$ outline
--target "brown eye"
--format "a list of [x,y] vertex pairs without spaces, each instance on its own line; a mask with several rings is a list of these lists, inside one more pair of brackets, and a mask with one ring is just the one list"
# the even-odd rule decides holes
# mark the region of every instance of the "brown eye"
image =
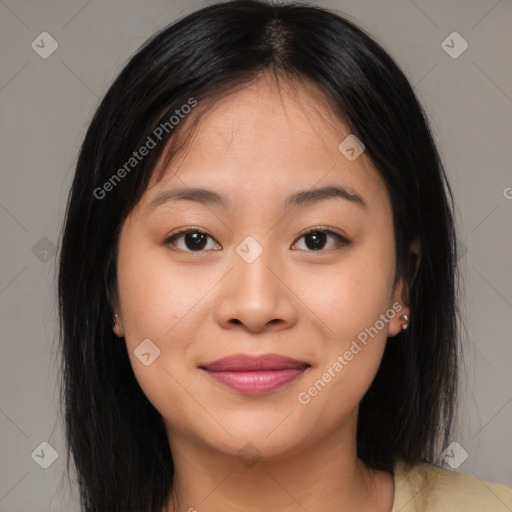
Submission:
[[351,242],[340,235],[329,230],[325,230],[316,228],[305,233],[301,236],[305,241],[306,250],[311,251],[320,251],[324,250],[330,238],[335,240],[327,250],[339,248],[343,246],[347,245]]
[[[165,244],[170,244],[178,247],[178,249],[190,252],[204,252],[205,247],[208,245],[208,239],[214,240],[206,233],[197,229],[188,229],[175,234],[168,238],[165,242]],[[176,242],[181,239],[183,239],[183,243],[181,247]]]

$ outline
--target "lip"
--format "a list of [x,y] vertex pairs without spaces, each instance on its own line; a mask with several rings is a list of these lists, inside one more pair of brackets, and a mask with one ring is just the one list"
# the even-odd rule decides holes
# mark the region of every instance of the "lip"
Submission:
[[256,356],[241,354],[235,354],[217,360],[200,365],[199,368],[207,372],[209,376],[218,382],[237,391],[247,394],[263,394],[274,390],[294,380],[304,373],[312,365],[278,354],[268,354]]

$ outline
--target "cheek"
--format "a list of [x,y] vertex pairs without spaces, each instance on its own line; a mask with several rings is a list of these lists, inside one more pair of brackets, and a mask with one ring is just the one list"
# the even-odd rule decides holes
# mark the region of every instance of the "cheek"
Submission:
[[137,248],[124,255],[120,252],[118,267],[119,271],[119,290],[122,302],[123,327],[125,331],[125,342],[131,365],[136,379],[145,396],[162,416],[178,426],[183,420],[183,411],[192,411],[187,416],[201,413],[194,410],[195,402],[190,400],[190,393],[194,393],[194,383],[187,380],[187,374],[190,370],[186,363],[188,351],[193,344],[191,340],[190,312],[199,298],[187,282],[188,278],[183,274],[170,274],[157,254],[151,254],[151,250]]
[[[306,302],[329,329],[329,337],[322,345],[322,355],[318,357],[319,364],[306,383],[310,387],[302,389],[316,405],[318,411],[329,416],[343,416],[361,400],[377,373],[385,347],[390,323],[395,314],[390,305],[390,300],[394,276],[394,248],[383,238],[355,249],[336,269],[323,276],[318,273],[308,281],[310,291]],[[329,407],[329,400],[334,400],[340,407]],[[314,281],[318,286],[311,286]]]
[[[380,316],[390,308],[395,265],[393,248],[384,244],[377,247],[373,243],[355,250],[337,266],[326,270],[322,270],[308,276],[301,293],[306,303],[328,327],[332,336],[336,335],[336,341],[346,342],[356,337],[367,328],[373,326]],[[378,327],[384,331],[384,340],[387,334],[389,323],[382,326],[379,321]]]
[[324,294],[324,307],[317,310],[325,317],[329,328],[336,335],[322,342],[322,355],[318,357],[319,364],[304,383],[296,397],[300,407],[304,407],[304,420],[311,431],[339,425],[355,410],[373,381],[380,365],[386,344],[389,324],[394,312],[389,308],[387,287],[390,281],[384,272],[367,272],[359,275],[350,272],[338,274],[337,279],[330,281],[329,293]]
[[[195,403],[191,402],[189,393],[195,393],[195,382],[190,381],[190,373],[195,371],[194,353],[198,329],[208,321],[211,308],[208,304],[208,291],[212,289],[220,277],[213,272],[203,271],[199,277],[196,265],[172,265],[170,256],[163,247],[138,239],[135,233],[130,233],[130,237],[121,238],[118,260],[118,282],[126,344],[132,368],[142,390],[158,411],[167,418],[174,418],[176,411],[194,409]],[[144,352],[159,354],[147,367],[140,358],[141,348],[145,346]]]
[[142,244],[135,247],[126,246],[124,251],[120,251],[118,262],[119,290],[122,301],[123,326],[132,339],[153,338],[163,343],[169,339],[182,339],[175,333],[189,320],[188,315],[202,299],[210,281],[214,281],[213,277],[206,276],[198,282],[197,273],[192,266],[177,270],[171,265],[167,252],[160,247]]

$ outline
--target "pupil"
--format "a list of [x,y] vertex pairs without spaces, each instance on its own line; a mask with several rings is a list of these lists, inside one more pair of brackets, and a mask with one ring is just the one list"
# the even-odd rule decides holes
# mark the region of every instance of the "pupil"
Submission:
[[[201,233],[194,232],[192,233],[187,233],[185,236],[185,240],[188,248],[191,249],[201,249],[204,247],[206,239],[205,235]],[[188,243],[191,242],[190,244]]]
[[306,243],[309,249],[317,250],[323,246],[323,241],[325,244],[325,237],[326,237],[325,233],[318,232],[314,232],[310,234],[309,234],[306,240],[310,240],[314,241],[312,245]]

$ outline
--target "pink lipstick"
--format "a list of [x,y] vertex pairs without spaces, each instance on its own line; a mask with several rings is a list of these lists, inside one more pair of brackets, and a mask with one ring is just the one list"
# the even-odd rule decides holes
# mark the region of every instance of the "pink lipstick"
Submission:
[[277,354],[269,354],[258,356],[253,356],[242,354],[235,354],[211,362],[200,365],[201,369],[205,370],[212,378],[224,385],[245,394],[263,394],[274,390],[294,380],[304,373],[311,365]]

